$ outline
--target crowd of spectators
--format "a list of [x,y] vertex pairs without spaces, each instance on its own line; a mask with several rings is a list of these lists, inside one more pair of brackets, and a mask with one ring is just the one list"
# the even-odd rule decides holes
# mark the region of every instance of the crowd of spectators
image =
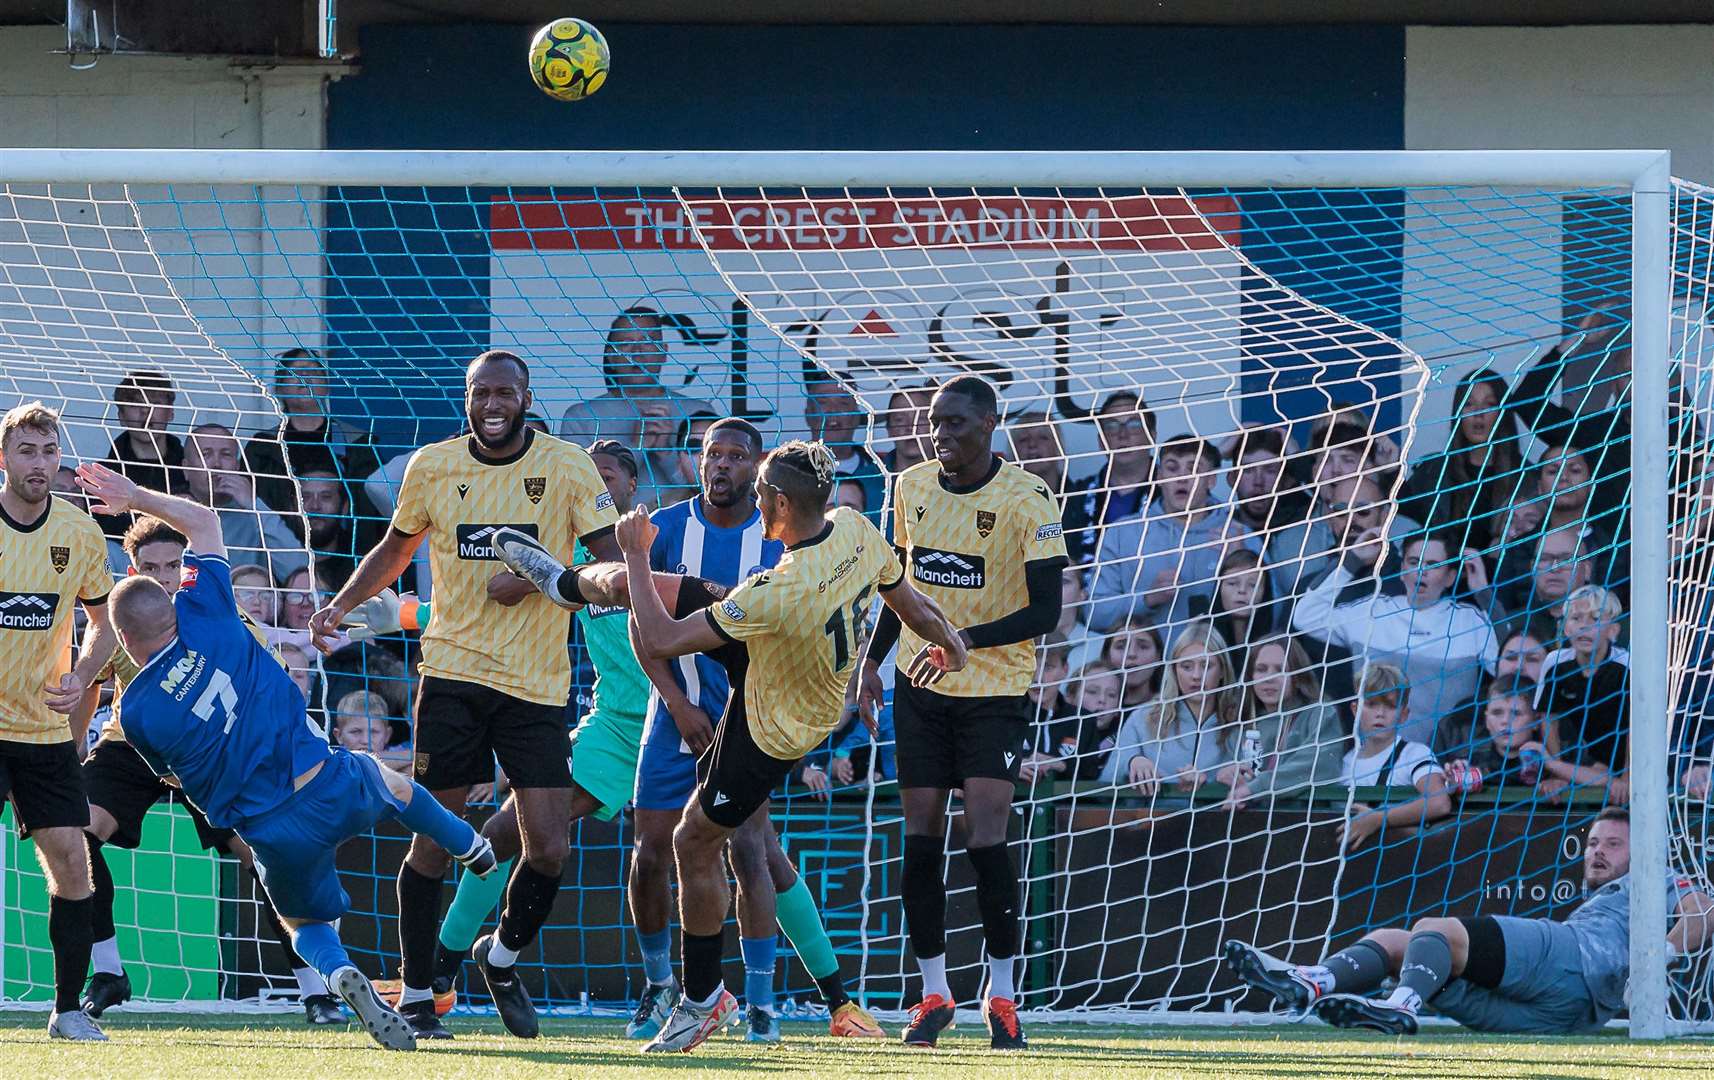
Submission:
[[[1023,782],[1091,784],[1143,798],[1183,797],[1207,786],[1231,810],[1328,787],[1399,788],[1393,798],[1358,808],[1346,842],[1449,814],[1455,797],[1483,785],[1550,800],[1593,791],[1619,803],[1629,799],[1625,458],[1628,339],[1603,308],[1514,382],[1484,366],[1457,381],[1446,446],[1408,461],[1368,408],[1340,408],[1312,423],[1248,426],[1222,441],[1189,432],[1162,438],[1149,403],[1135,390],[1112,391],[1080,413],[1052,405],[1007,417],[995,448],[1040,479],[1060,502],[1071,567],[1064,573],[1060,622],[1039,644],[1034,735],[1020,767]],[[223,425],[201,422],[175,434],[179,392],[161,372],[132,372],[113,391],[117,430],[106,462],[141,483],[183,493],[220,511],[240,606],[266,633],[338,743],[408,756],[410,641],[353,642],[325,660],[308,647],[307,619],[382,532],[410,451],[382,456],[361,426],[333,415],[332,374],[322,358],[299,348],[279,357],[272,385],[284,417],[278,430],[241,439]],[[696,451],[717,407],[668,388],[660,378],[676,323],[655,310],[636,306],[613,320],[602,359],[606,391],[569,407],[557,432],[582,444],[603,437],[637,448],[639,504],[664,506],[696,491]],[[872,454],[860,405],[844,382],[817,370],[804,376],[805,425],[837,452],[834,501],[880,520],[892,477],[929,457],[929,385],[899,386],[878,418]],[[877,750],[862,727],[848,722],[799,775],[814,795],[894,776],[888,709]],[[1706,789],[1708,747],[1677,746],[1682,783]],[[1095,460],[1063,450],[1070,425],[1085,424],[1101,448]],[[100,518],[121,570],[123,520]],[[404,586],[430,594],[427,562],[417,562]]]

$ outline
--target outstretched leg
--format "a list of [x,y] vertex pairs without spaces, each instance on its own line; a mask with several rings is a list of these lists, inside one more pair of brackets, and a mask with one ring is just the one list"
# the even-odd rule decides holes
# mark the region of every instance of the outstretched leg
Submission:
[[417,1044],[411,1027],[400,1014],[381,1001],[368,981],[352,963],[338,936],[335,925],[326,922],[281,918],[290,931],[296,951],[321,973],[331,988],[345,1001],[359,1021],[380,1046],[393,1050],[414,1050]]
[[1295,965],[1262,952],[1247,943],[1229,940],[1225,947],[1227,967],[1247,984],[1272,994],[1281,1005],[1300,1013],[1313,1005],[1315,1001],[1329,994],[1365,994],[1379,987],[1386,977],[1398,971],[1410,933],[1401,930],[1383,929],[1373,931],[1354,944],[1322,958],[1317,964]]
[[769,869],[776,895],[776,913],[779,926],[815,983],[830,1013],[830,1034],[836,1037],[881,1038],[885,1034],[872,1015],[851,1000],[843,984],[836,954],[808,887],[784,850],[770,820],[765,833]]

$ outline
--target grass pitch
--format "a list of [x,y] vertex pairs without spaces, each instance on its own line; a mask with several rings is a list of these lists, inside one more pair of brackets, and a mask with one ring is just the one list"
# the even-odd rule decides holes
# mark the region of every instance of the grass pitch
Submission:
[[769,1080],[805,1077],[872,1078],[913,1077],[978,1080],[1151,1076],[1240,1078],[1378,1076],[1452,1078],[1710,1076],[1709,1043],[1690,1040],[1651,1045],[1631,1042],[1619,1034],[1580,1038],[1533,1039],[1480,1036],[1452,1029],[1434,1029],[1412,1040],[1360,1035],[1310,1025],[1172,1029],[1040,1023],[1028,1029],[1032,1049],[1017,1055],[991,1052],[978,1025],[961,1023],[934,1052],[912,1051],[893,1041],[872,1043],[829,1039],[820,1025],[786,1023],[781,1047],[751,1046],[732,1034],[718,1037],[690,1055],[642,1056],[637,1043],[613,1037],[622,1021],[544,1019],[541,1038],[529,1042],[506,1037],[493,1018],[454,1016],[455,1042],[429,1043],[415,1054],[384,1053],[358,1029],[308,1029],[296,1013],[272,1016],[123,1015],[121,1009],[102,1021],[113,1042],[100,1046],[48,1041],[45,1013],[0,1013],[0,1075],[27,1080],[168,1077],[241,1077],[245,1080],[408,1080],[678,1078],[713,1074]]

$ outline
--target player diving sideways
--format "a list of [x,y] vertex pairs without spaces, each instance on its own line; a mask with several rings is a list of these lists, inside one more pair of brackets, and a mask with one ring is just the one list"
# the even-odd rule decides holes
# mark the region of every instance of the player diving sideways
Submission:
[[240,622],[218,516],[193,502],[144,489],[101,465],[84,465],[77,478],[102,513],[140,512],[162,519],[190,541],[185,563],[195,578],[172,596],[149,576],[131,576],[114,587],[109,607],[120,644],[140,668],[123,693],[120,716],[124,736],[158,776],[172,780],[215,828],[233,828],[253,851],[256,870],[298,953],[324,976],[375,1040],[387,1049],[414,1050],[416,1037],[402,1016],[382,1003],[339,942],[336,925],[350,904],[336,873],[335,854],[341,843],[392,817],[439,843],[469,869],[486,875],[496,867],[491,846],[420,787],[369,757],[332,746],[309,719],[305,700],[282,667]]
[[[1629,972],[1630,866],[1628,810],[1613,807],[1602,812],[1589,830],[1583,856],[1583,882],[1588,898],[1563,921],[1505,916],[1421,919],[1409,931],[1382,928],[1311,966],[1290,965],[1237,940],[1226,943],[1226,963],[1244,982],[1270,993],[1293,1011],[1310,1010],[1332,1026],[1370,1029],[1391,1034],[1416,1034],[1423,1004],[1473,1030],[1510,1033],[1572,1033],[1597,1029],[1624,1009]],[[1714,927],[1714,901],[1690,882],[1668,871],[1669,954],[1673,959],[1698,952]],[[1398,986],[1386,999],[1365,997],[1389,975],[1398,975]]]
[[[967,653],[959,634],[931,600],[908,583],[894,549],[865,518],[846,508],[825,512],[836,468],[831,452],[821,445],[789,441],[768,454],[754,484],[767,538],[783,541],[786,550],[778,566],[745,579],[719,603],[675,617],[663,602],[647,560],[655,526],[637,510],[622,519],[616,533],[627,564],[574,568],[576,592],[587,599],[615,602],[617,579],[640,584],[627,590],[639,649],[661,659],[704,651],[716,655],[731,673],[730,699],[711,745],[697,761],[698,783],[673,837],[679,876],[683,998],[645,1052],[690,1051],[734,1017],[738,1003],[721,983],[722,930],[731,897],[720,849],[753,814],[766,814],[770,795],[798,760],[838,725],[857,659],[857,633],[875,592],[926,643],[906,667],[907,677],[923,686],[963,667]],[[567,591],[557,575],[531,574],[538,586]]]

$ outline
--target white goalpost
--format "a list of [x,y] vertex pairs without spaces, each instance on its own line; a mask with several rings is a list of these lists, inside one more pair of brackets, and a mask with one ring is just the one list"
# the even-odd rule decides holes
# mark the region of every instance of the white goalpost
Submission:
[[[1629,743],[1600,765],[1627,782],[1632,830],[1630,1035],[1654,1040],[1714,1022],[1706,948],[1668,964],[1668,867],[1709,888],[1705,804],[1681,790],[1688,769],[1714,755],[1714,705],[1704,708],[1713,492],[1704,489],[1714,365],[1707,349],[1714,193],[1673,179],[1666,151],[1082,152],[546,152],[5,150],[0,166],[0,409],[38,396],[66,412],[70,458],[99,461],[128,426],[113,393],[127,375],[154,371],[171,384],[176,414],[164,428],[186,444],[215,423],[243,447],[293,414],[280,395],[281,353],[325,355],[329,385],[318,407],[372,434],[375,468],[343,477],[348,516],[382,523],[410,448],[458,431],[460,367],[483,348],[509,348],[531,359],[535,407],[552,433],[589,441],[578,406],[639,385],[612,357],[612,331],[641,312],[659,345],[650,388],[631,423],[646,493],[663,503],[693,493],[696,421],[728,412],[751,416],[770,438],[841,437],[854,505],[884,521],[892,468],[923,458],[922,388],[961,371],[989,377],[1003,403],[995,448],[1058,487],[1077,564],[1064,628],[1039,645],[1037,767],[1020,789],[1014,848],[1023,871],[1024,997],[1039,1013],[1166,1020],[1264,1007],[1219,970],[1217,943],[1233,935],[1306,961],[1366,928],[1429,915],[1566,913],[1584,824],[1612,799],[1605,780],[1538,795],[1513,778],[1451,793],[1451,810],[1418,828],[1387,827],[1349,852],[1334,833],[1360,806],[1417,796],[1340,786],[1336,765],[1352,744],[1350,711],[1367,664],[1397,663],[1411,685],[1410,712],[1442,765],[1492,752],[1471,708],[1518,637],[1552,661],[1569,592],[1596,584],[1622,600]],[[900,811],[886,779],[890,748],[855,740],[817,760],[864,759],[877,783],[823,803],[798,788],[776,801],[787,846],[815,886],[850,979],[883,1009],[910,1000],[915,974],[898,906]],[[257,943],[253,902],[202,871],[184,820],[160,809],[164,874],[137,858],[137,887],[162,898],[120,934],[165,972],[150,999],[262,996],[277,979]],[[626,831],[590,823],[532,978],[540,1002],[622,1001],[635,957],[621,890]],[[1179,647],[1212,625],[1228,648],[1205,789],[1132,783],[1124,724],[1145,732],[1177,681]],[[0,851],[8,958],[0,1000],[30,1000],[45,984],[33,862],[13,844]],[[354,946],[375,975],[395,960],[388,887],[399,845],[385,837],[342,860],[358,905]],[[1300,648],[1328,725],[1311,739],[1272,716],[1252,669],[1272,640],[1288,668]],[[313,511],[243,504],[296,532],[256,557],[279,596],[323,587]],[[347,690],[377,689],[404,731],[409,645],[393,660],[313,673],[329,714]],[[948,843],[950,968],[973,978],[980,930],[956,837]],[[1336,577],[1365,528],[1391,544],[1368,577]],[[1576,533],[1562,582],[1546,549],[1555,531]],[[1253,573],[1255,608],[1233,609],[1222,589]],[[1432,629],[1442,609],[1463,611],[1472,641]],[[1291,741],[1315,769],[1276,782]],[[1599,753],[1565,730],[1554,751],[1593,762]],[[1445,592],[1412,609],[1424,575],[1443,571]],[[189,943],[172,959],[148,935],[174,929]]]

